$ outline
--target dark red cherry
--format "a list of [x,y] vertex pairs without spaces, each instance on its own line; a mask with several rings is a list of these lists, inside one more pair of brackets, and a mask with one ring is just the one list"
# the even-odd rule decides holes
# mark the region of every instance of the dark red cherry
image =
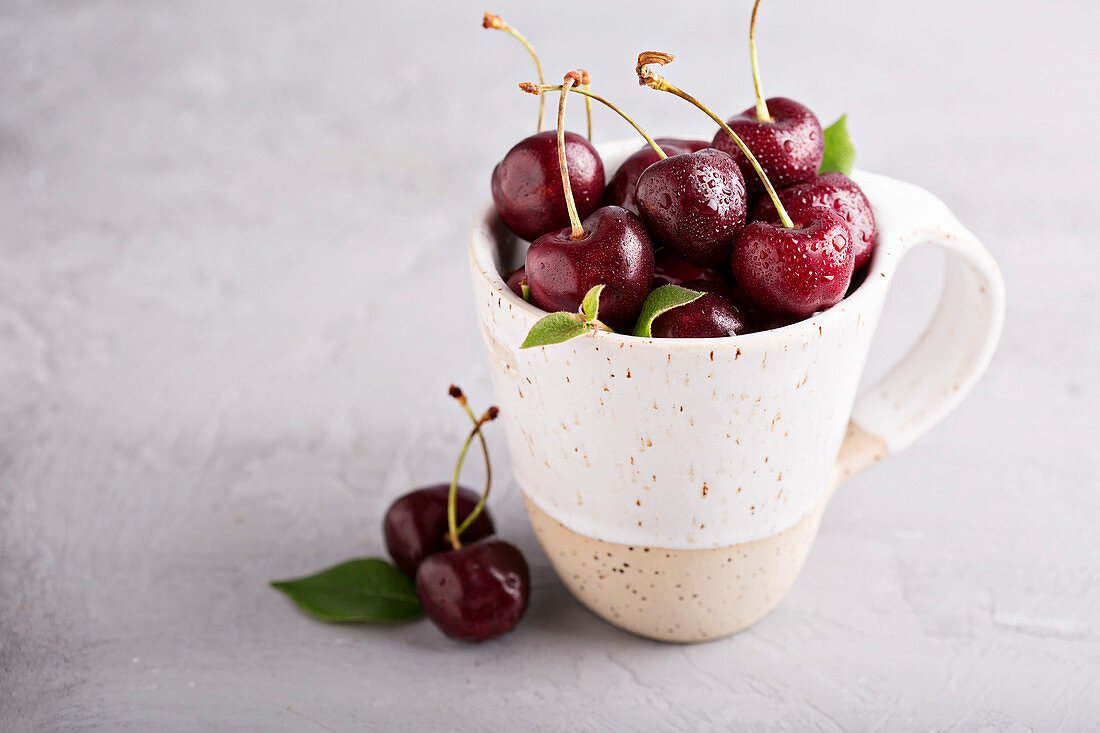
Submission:
[[[397,567],[411,577],[415,577],[419,566],[426,557],[449,549],[451,545],[445,539],[448,531],[447,512],[449,485],[444,484],[415,490],[398,498],[388,509],[383,520],[383,528],[386,546]],[[494,525],[486,507],[461,536],[462,541],[472,541],[494,534]],[[466,488],[458,487],[456,509],[458,523],[462,522],[471,512],[479,500],[479,495]]]
[[729,256],[735,237],[744,225],[747,211],[744,180],[734,160],[727,154],[709,147],[697,152],[672,156],[654,163],[644,170],[638,182],[636,199],[641,215],[656,244],[667,248],[678,257],[697,265],[710,266]]
[[509,289],[519,297],[523,299],[522,283],[526,277],[526,271],[524,266],[522,266],[507,277],[506,284]]
[[[855,256],[855,270],[860,270],[870,259],[875,246],[876,226],[875,217],[869,202],[859,186],[842,172],[828,172],[805,182],[779,190],[778,195],[784,207],[791,214],[810,206],[821,206],[831,209],[845,219],[851,231]],[[778,223],[779,218],[774,205],[768,197],[762,197],[754,208],[754,219]]]
[[656,252],[653,288],[660,287],[664,285],[682,285],[687,282],[695,280],[703,280],[717,284],[722,284],[724,280],[721,274],[714,268],[700,267],[675,256],[668,250],[662,248]]
[[[491,182],[492,194],[499,217],[508,228],[522,238],[531,241],[542,235],[569,225],[558,158],[556,132],[551,129],[526,138],[514,146],[494,169]],[[579,215],[583,218],[594,212],[599,205],[604,191],[605,175],[602,160],[593,146],[582,136],[569,132],[564,133],[569,178]]]
[[526,610],[530,589],[530,573],[524,557],[516,547],[501,540],[489,538],[464,546],[460,549],[434,554],[424,560],[416,576],[417,594],[428,618],[449,637],[472,642],[488,640],[510,631],[518,622]]
[[730,336],[750,331],[752,327],[748,306],[736,302],[732,293],[720,285],[704,280],[697,280],[683,284],[688,289],[704,292],[703,296],[687,304],[676,307],[658,316],[652,323],[651,332],[655,338],[710,338]]
[[803,320],[802,316],[793,316],[784,314],[770,313],[763,311],[754,311],[754,328],[752,332],[759,332],[778,329]]
[[749,224],[737,238],[732,257],[732,270],[738,284],[755,305],[764,310],[803,318],[836,304],[844,297],[853,273],[854,253],[847,223],[836,212],[820,207],[810,207],[796,213],[790,212],[795,228],[789,229],[759,221]]
[[[648,167],[660,159],[655,150],[647,144],[625,160],[616,171],[608,183],[604,193],[603,204],[619,206],[627,209],[633,213],[638,214],[635,193],[640,175]],[[710,143],[705,141],[676,139],[672,138],[658,138],[656,142],[668,156],[694,152],[710,147]]]
[[576,240],[570,238],[571,230],[567,228],[540,237],[529,248],[526,257],[526,272],[532,301],[543,310],[576,312],[589,289],[601,284],[606,286],[600,297],[599,320],[618,331],[629,330],[649,293],[654,273],[654,255],[652,243],[641,219],[621,207],[608,206],[597,210],[583,221],[584,237]]
[[[824,146],[822,128],[816,116],[806,107],[788,98],[776,97],[767,100],[767,107],[774,121],[762,122],[757,119],[755,106],[729,119],[727,123],[753,153],[774,187],[778,189],[808,180],[816,174],[822,161]],[[726,152],[734,158],[743,173],[749,198],[755,200],[764,190],[763,184],[740,149],[724,130],[718,129],[711,146]]]

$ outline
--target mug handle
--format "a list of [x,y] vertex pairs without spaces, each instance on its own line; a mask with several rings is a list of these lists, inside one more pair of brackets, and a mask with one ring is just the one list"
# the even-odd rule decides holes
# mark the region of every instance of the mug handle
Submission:
[[900,241],[894,251],[877,253],[888,261],[871,263],[890,279],[900,259],[914,247],[924,244],[934,244],[946,252],[943,290],[934,317],[918,341],[887,374],[857,397],[833,476],[833,487],[857,472],[910,445],[957,406],[987,368],[1000,337],[1004,319],[1005,289],[1000,270],[990,254],[937,197],[914,185],[868,175],[855,178],[862,185],[884,191],[875,215],[887,225],[879,228],[879,242]]

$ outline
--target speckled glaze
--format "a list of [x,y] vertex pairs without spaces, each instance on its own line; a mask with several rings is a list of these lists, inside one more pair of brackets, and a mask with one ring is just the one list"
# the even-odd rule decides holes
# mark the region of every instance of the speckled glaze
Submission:
[[[672,641],[694,641],[732,633],[756,620],[782,598],[804,559],[831,488],[843,477],[909,444],[955,406],[983,372],[999,339],[1004,307],[1004,287],[993,259],[935,197],[912,185],[869,174],[853,175],[871,201],[879,226],[879,241],[865,284],[840,304],[805,321],[770,331],[720,339],[648,339],[605,333],[526,351],[517,348],[542,312],[508,291],[500,275],[522,259],[522,244],[507,233],[489,204],[480,212],[471,235],[471,259],[476,305],[517,478],[529,505],[533,524],[559,574],[584,603],[612,623],[641,634]],[[913,246],[930,241],[949,254],[943,299],[928,331],[896,367],[856,401],[856,389],[889,284],[900,258]],[[698,590],[703,608],[724,609],[704,616],[684,605],[678,617],[665,587],[624,617],[621,602],[610,611],[611,596],[606,567],[586,559],[599,551],[621,561],[624,546],[654,557],[654,570],[685,577],[694,562],[700,569],[747,551],[757,565],[750,585],[761,591],[741,609],[735,606],[746,576],[741,561],[729,560],[727,572],[704,572]],[[632,140],[599,147],[610,169],[637,147]],[[772,561],[752,549],[768,542]]]

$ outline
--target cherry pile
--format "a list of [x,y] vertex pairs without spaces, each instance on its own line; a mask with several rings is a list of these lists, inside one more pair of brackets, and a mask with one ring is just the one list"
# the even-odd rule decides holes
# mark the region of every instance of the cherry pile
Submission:
[[[516,33],[536,60],[540,84],[520,83],[521,90],[540,96],[539,132],[514,145],[492,172],[491,190],[499,218],[514,234],[531,242],[524,265],[507,278],[508,288],[540,308],[609,330],[655,337],[722,337],[764,330],[792,323],[834,306],[845,297],[855,276],[868,266],[875,244],[875,216],[865,195],[845,171],[823,169],[825,132],[811,109],[783,97],[764,98],[760,86],[755,44],[756,0],[750,27],[750,51],[756,96],[756,105],[726,120],[650,69],[673,61],[670,54],[646,51],[638,56],[636,71],[641,85],[678,96],[704,111],[719,127],[711,141],[652,138],[616,106],[592,92],[587,71],[570,71],[559,85],[546,85],[531,45]],[[606,178],[604,163],[588,138],[563,130],[566,101],[570,92],[604,104],[625,118],[648,142]],[[672,285],[691,291],[638,332],[639,317],[657,290]],[[543,94],[560,91],[557,131],[542,131]],[[587,295],[599,286],[599,320],[577,316]],[[511,30],[499,18],[486,14],[486,26]]]

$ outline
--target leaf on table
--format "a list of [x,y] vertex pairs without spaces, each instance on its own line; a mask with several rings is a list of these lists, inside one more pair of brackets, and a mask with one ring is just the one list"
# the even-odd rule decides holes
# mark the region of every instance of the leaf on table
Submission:
[[289,580],[271,582],[272,586],[285,594],[302,610],[322,620],[333,622],[387,622],[411,619],[420,616],[422,612],[413,581],[390,563],[380,558],[361,558],[347,561],[310,576]]

